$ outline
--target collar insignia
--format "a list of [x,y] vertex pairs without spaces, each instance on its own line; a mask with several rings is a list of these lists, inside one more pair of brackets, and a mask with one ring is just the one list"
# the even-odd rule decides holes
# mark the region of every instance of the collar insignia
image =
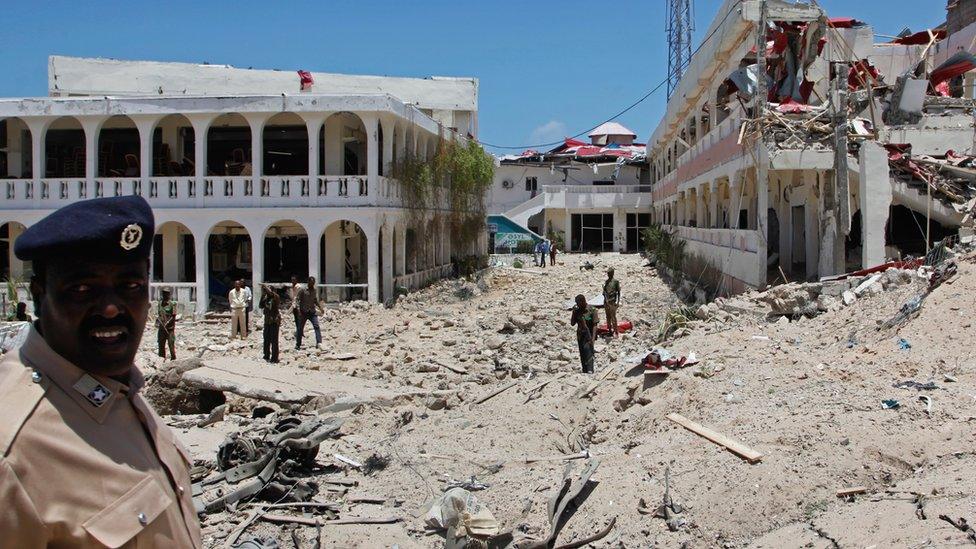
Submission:
[[74,385],[74,389],[84,396],[94,407],[101,407],[113,395],[112,391],[108,389],[91,376],[86,374]]
[[121,235],[120,246],[127,251],[134,249],[140,244],[143,234],[142,228],[136,224],[130,224],[124,228]]

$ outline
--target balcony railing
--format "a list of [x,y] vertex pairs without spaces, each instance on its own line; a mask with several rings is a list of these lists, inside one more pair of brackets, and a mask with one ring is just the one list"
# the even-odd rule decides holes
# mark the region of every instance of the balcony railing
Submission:
[[194,177],[104,178],[91,180],[80,178],[12,179],[0,180],[0,209],[55,209],[75,201],[101,197],[135,195],[144,197],[154,208],[249,207],[381,206],[394,207],[400,205],[400,185],[395,179],[379,176],[372,181],[366,176],[300,176],[209,176],[199,180]]
[[543,188],[545,193],[557,193],[561,192],[577,194],[586,194],[590,193],[605,194],[618,194],[647,193],[651,192],[651,185],[544,185]]

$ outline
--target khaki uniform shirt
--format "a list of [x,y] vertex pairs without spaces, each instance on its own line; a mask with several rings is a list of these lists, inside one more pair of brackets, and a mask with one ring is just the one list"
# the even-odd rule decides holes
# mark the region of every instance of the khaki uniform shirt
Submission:
[[34,327],[23,345],[0,359],[0,481],[0,548],[70,547],[74,548],[117,547],[158,547],[201,548],[200,528],[192,500],[188,454],[138,392],[144,380],[136,368],[132,368],[129,386],[111,378],[89,375],[53,351]]

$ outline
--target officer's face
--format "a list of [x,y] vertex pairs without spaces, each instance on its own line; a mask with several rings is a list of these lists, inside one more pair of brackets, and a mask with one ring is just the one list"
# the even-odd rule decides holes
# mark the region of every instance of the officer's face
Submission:
[[126,373],[131,367],[142,336],[149,308],[148,282],[148,261],[140,261],[122,264],[111,264],[74,260],[50,262],[47,266],[45,279],[33,285],[36,301],[41,304],[40,325],[45,339],[54,351],[84,370],[102,375],[120,375]]

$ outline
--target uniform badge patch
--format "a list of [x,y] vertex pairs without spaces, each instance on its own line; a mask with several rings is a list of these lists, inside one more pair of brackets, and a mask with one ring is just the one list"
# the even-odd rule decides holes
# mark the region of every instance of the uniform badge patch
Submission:
[[140,244],[143,234],[142,228],[136,224],[130,224],[124,228],[121,235],[120,246],[125,250],[131,250],[136,248]]
[[100,407],[112,396],[112,392],[91,376],[86,374],[74,385],[74,389],[84,396],[90,403],[96,407]]

